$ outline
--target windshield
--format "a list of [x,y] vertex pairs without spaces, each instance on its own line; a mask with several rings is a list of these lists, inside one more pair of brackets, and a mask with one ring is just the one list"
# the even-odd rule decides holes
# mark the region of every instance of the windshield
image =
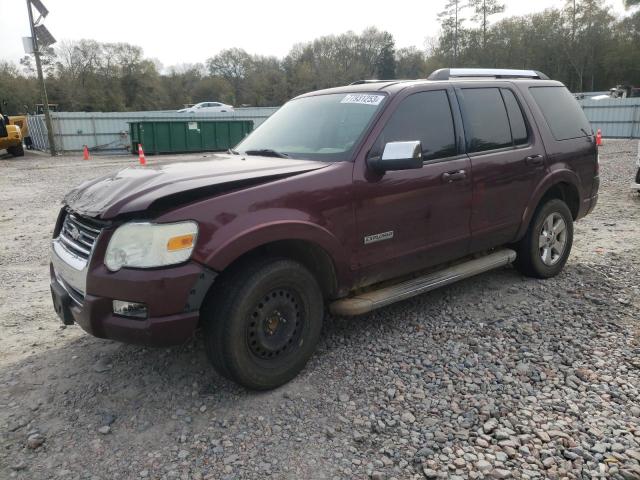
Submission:
[[386,97],[382,93],[350,94],[341,93],[299,98],[288,102],[236,147],[238,151],[245,153],[271,151],[286,156],[303,159],[327,161],[340,161],[349,160],[351,153]]

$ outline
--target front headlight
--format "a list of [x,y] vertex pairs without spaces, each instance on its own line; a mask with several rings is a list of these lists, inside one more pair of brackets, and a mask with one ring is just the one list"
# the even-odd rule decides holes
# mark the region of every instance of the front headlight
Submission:
[[105,256],[105,264],[110,271],[117,271],[123,267],[148,268],[170,265],[183,262],[190,258],[197,239],[198,227],[197,223],[190,221],[167,224],[157,224],[138,222],[127,223],[119,227],[114,233],[109,242]]

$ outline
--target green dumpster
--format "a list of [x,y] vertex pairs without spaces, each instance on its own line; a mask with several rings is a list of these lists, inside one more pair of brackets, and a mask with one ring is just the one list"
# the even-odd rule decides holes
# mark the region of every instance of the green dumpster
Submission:
[[137,153],[139,144],[142,144],[145,153],[153,154],[164,153],[178,153],[228,150],[237,144],[249,133],[253,130],[253,120],[205,120],[175,121],[171,120],[163,121],[155,120],[149,121],[129,122],[132,153]]

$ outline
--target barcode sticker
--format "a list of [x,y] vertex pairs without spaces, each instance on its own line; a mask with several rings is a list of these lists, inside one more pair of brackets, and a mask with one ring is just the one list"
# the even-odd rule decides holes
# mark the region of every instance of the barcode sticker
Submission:
[[368,94],[348,94],[341,101],[341,103],[364,104],[377,106],[384,99],[384,95]]

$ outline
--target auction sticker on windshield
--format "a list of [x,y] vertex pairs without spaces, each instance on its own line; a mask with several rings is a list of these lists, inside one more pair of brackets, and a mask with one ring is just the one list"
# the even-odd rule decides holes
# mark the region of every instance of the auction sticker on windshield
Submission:
[[372,105],[379,105],[383,99],[385,95],[367,94],[347,94],[341,101],[341,103],[350,103]]

